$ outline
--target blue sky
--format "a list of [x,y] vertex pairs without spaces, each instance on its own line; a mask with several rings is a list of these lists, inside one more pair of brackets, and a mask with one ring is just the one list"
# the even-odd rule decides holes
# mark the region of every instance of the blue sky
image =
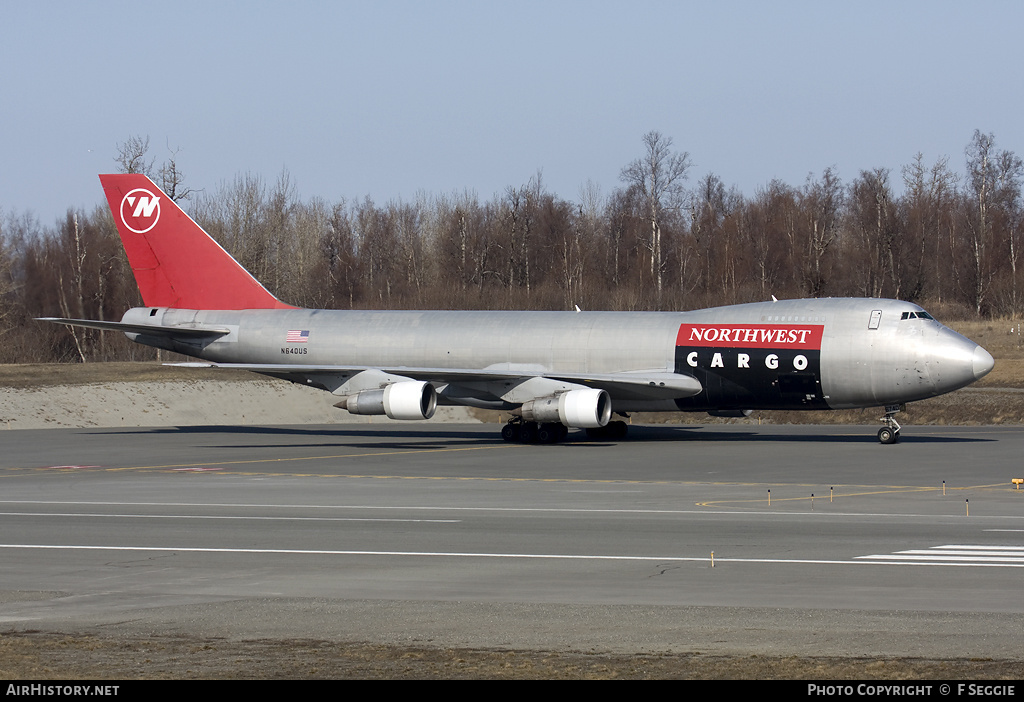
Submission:
[[963,169],[963,151],[975,129],[994,133],[998,147],[1022,153],[1024,2],[968,2],[482,2],[41,2],[0,4],[0,209],[5,214],[31,211],[49,226],[70,206],[90,209],[103,200],[96,173],[115,171],[116,145],[132,135],[148,135],[158,163],[175,148],[189,187],[210,190],[246,171],[272,182],[287,167],[301,197],[394,199],[473,190],[484,200],[541,172],[548,190],[573,201],[589,179],[607,194],[620,185],[620,169],[642,152],[641,135],[654,128],[692,157],[691,184],[710,171],[749,196],[776,177],[793,186],[833,165],[847,183],[863,169],[890,168],[898,184],[900,168],[921,151],[928,165],[945,155],[957,172]]

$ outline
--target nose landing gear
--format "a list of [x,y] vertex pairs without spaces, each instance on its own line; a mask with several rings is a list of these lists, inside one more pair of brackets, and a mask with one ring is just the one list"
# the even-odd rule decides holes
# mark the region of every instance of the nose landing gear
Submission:
[[902,410],[904,406],[898,405],[887,405],[885,408],[885,416],[880,419],[886,425],[879,430],[877,435],[880,443],[885,444],[894,444],[899,441],[901,428],[898,422],[895,420],[894,415]]

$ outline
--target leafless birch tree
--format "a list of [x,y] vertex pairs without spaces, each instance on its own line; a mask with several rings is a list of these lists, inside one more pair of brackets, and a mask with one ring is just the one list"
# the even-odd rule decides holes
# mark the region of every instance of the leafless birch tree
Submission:
[[680,208],[684,192],[683,185],[691,165],[689,154],[671,151],[673,140],[656,131],[651,131],[643,136],[645,154],[622,169],[619,178],[640,193],[645,218],[650,225],[650,241],[648,247],[651,253],[650,271],[660,300],[663,287],[662,226],[666,210]]

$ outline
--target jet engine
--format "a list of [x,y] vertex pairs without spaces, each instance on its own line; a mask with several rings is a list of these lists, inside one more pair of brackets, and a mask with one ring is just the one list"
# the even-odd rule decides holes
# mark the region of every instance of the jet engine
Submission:
[[542,423],[552,423],[559,422],[567,427],[584,428],[598,428],[607,425],[611,416],[611,401],[607,392],[599,389],[582,389],[569,391],[555,396],[541,398],[524,403],[519,411],[524,420]]
[[366,415],[387,415],[390,419],[411,420],[431,419],[437,406],[437,392],[430,383],[423,381],[403,381],[390,384],[381,389],[363,391],[346,397],[335,405],[353,414]]

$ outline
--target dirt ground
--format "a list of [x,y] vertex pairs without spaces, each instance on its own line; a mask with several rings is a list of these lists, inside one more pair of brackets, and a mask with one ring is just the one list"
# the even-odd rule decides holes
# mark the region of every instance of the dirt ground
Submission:
[[189,368],[163,365],[157,362],[114,362],[110,363],[62,364],[0,364],[0,386],[19,389],[73,385],[99,384],[117,382],[141,382],[239,381],[251,380],[260,377],[245,371],[204,368]]
[[177,637],[152,637],[134,640],[106,636],[30,633],[0,634],[0,679],[20,680],[263,679],[587,679],[907,680],[1018,679],[1019,661],[972,661],[878,658],[727,656],[699,654],[629,655],[601,653],[491,650],[390,646],[365,643],[338,643],[310,640],[265,640],[243,641],[205,640]]

